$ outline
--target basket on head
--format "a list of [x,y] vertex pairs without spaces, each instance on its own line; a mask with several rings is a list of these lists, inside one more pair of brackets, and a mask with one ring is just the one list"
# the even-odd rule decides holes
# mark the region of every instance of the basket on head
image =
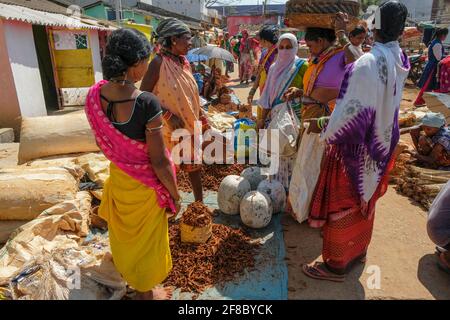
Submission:
[[350,21],[348,27],[349,31],[355,28],[359,22],[358,16],[360,11],[360,0],[289,0],[286,5],[286,19],[290,27],[298,28],[302,30],[313,27],[320,28],[334,29],[334,25],[336,13],[340,12],[347,13]]

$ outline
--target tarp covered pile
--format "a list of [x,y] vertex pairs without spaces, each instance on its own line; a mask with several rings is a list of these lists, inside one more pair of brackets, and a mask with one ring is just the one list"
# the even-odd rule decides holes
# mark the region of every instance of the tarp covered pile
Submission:
[[114,268],[107,237],[97,236],[88,241],[86,239],[90,232],[91,196],[88,192],[83,191],[76,194],[76,199],[65,201],[46,210],[35,219],[18,228],[6,244],[0,251],[0,286],[8,289],[9,298],[16,299],[120,299],[126,294],[126,284]]

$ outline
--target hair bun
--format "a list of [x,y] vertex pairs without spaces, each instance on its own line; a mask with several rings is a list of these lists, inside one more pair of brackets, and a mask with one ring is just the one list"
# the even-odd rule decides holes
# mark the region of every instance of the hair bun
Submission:
[[114,77],[121,76],[126,72],[128,68],[140,61],[149,58],[151,51],[151,46],[144,34],[134,29],[121,28],[112,32],[108,39],[106,47],[106,54],[102,62],[103,73],[106,79],[110,79]]
[[110,79],[114,77],[122,75],[127,71],[128,67],[128,66],[119,55],[110,55],[106,54],[102,62],[103,74],[106,79]]

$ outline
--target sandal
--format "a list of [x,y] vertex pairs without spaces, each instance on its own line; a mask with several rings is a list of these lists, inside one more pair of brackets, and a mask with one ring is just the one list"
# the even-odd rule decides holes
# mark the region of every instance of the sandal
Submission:
[[330,272],[327,268],[324,262],[315,262],[313,266],[309,265],[306,265],[306,264],[302,266],[302,270],[308,277],[320,280],[326,280],[336,282],[344,282],[346,278],[346,275],[340,275]]
[[439,269],[440,269],[445,272],[449,274],[450,274],[450,265],[449,263],[446,259],[444,255],[446,254],[442,253],[441,253],[439,257],[438,265]]
[[438,257],[443,253],[447,251],[447,250],[441,247],[437,246],[435,248],[435,251],[436,249],[435,253]]

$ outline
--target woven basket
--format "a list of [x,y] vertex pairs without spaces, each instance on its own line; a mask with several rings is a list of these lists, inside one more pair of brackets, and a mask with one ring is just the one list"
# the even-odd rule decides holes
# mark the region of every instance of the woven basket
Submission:
[[331,14],[339,12],[343,12],[355,17],[359,16],[360,10],[360,0],[289,0],[286,5],[286,14],[300,13],[319,14]]
[[207,240],[211,237],[212,233],[212,225],[211,223],[203,227],[194,227],[181,222],[180,225],[181,237],[181,241],[184,243],[194,243],[199,244],[206,243]]
[[356,17],[359,16],[360,10],[360,0],[289,0],[286,5],[286,14],[287,22],[290,27],[294,27],[303,30],[310,27],[334,29],[334,25],[336,13],[340,12],[347,13],[349,16],[350,22],[348,26],[348,31],[353,30],[358,25],[359,21]]
[[[307,28],[320,28],[333,29],[334,31],[335,25],[335,20],[336,14],[318,14],[296,13],[294,14],[287,15],[286,20],[290,27],[294,27],[299,29],[303,31]],[[347,28],[349,32],[353,30],[361,21],[357,18],[353,17],[349,17],[349,22]]]

